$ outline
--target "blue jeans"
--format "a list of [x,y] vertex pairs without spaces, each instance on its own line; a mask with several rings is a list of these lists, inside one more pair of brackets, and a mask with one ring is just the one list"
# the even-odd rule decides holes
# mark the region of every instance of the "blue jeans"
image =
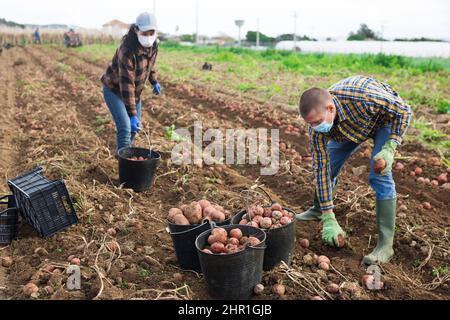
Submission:
[[[124,147],[128,147],[132,145],[136,134],[131,132],[130,117],[128,114],[126,107],[121,99],[113,92],[105,86],[103,86],[103,95],[106,103],[112,115],[113,119],[115,123],[117,135],[116,140],[116,155],[117,151]],[[141,109],[141,101],[140,99],[136,106],[137,116],[140,121],[142,116]]]
[[[374,137],[374,145],[371,157],[370,164],[369,184],[375,192],[377,200],[381,200],[392,199],[396,197],[395,182],[394,183],[392,172],[390,172],[386,175],[380,175],[375,173],[373,169],[374,161],[373,159],[376,154],[381,151],[382,147],[389,138],[391,133],[391,125],[379,128]],[[348,159],[358,146],[358,144],[349,141],[341,143],[331,140],[328,144],[328,149],[330,157],[330,161],[331,173],[333,185],[337,185],[338,176],[341,169],[347,159]]]

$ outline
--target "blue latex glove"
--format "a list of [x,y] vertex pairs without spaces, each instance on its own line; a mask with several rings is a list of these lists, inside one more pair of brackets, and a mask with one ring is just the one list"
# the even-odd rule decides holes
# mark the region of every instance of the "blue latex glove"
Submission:
[[160,95],[161,91],[161,87],[159,83],[156,81],[152,83],[153,87],[153,93],[156,95]]
[[133,116],[130,118],[131,132],[135,133],[141,130],[142,129],[141,126],[139,119],[138,120],[137,116]]

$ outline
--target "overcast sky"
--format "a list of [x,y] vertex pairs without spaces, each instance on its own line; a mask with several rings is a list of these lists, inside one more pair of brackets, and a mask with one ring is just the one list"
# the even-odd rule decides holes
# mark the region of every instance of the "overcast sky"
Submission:
[[[406,37],[415,37],[444,38],[450,40],[450,0],[274,0],[199,0],[199,33],[212,36],[222,32],[237,38],[237,29],[234,24],[234,19],[241,18],[245,20],[243,32],[256,29],[258,16],[261,32],[273,36],[283,33],[292,33],[294,29],[293,12],[298,11],[298,33],[320,38],[330,37],[337,38],[345,38],[350,31],[357,29],[360,23],[367,23],[369,27],[383,34],[385,38]],[[55,23],[68,24],[92,28],[100,28],[103,23],[116,18],[125,22],[134,22],[136,16],[143,11],[153,11],[153,0],[128,0],[124,1],[114,0],[103,1],[85,0],[40,0],[36,1],[14,0],[0,0],[0,16],[20,23],[46,24]],[[160,30],[165,32],[174,33],[178,24],[180,33],[195,33],[195,0],[156,0],[156,13]]]

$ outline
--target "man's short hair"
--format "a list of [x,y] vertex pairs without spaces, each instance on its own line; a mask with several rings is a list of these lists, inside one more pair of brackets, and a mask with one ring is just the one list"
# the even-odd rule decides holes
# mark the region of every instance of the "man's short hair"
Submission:
[[300,98],[299,108],[300,116],[305,117],[314,109],[321,108],[325,107],[327,103],[329,103],[332,98],[331,94],[325,89],[319,88],[314,87],[305,91]]

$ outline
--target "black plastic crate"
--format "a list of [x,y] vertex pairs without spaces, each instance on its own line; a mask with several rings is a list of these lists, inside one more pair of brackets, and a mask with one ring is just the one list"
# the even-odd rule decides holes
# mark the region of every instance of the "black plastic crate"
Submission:
[[13,195],[8,195],[0,197],[0,245],[8,245],[17,237],[18,227],[18,211],[15,200]]
[[39,233],[41,237],[49,237],[61,231],[78,222],[78,219],[69,194],[63,180],[49,180],[42,175],[42,168],[39,167],[17,178],[8,181],[8,184],[14,195],[19,209],[23,218]]

